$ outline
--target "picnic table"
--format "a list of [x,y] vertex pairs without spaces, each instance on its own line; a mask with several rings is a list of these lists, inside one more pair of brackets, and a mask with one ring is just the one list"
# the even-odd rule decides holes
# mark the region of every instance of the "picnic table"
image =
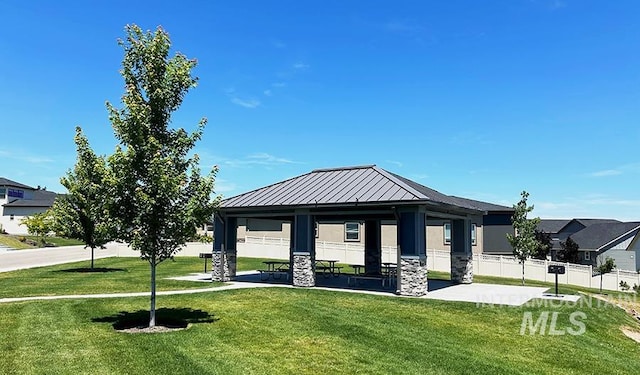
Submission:
[[267,265],[266,269],[257,270],[260,272],[260,277],[262,281],[268,280],[271,276],[274,280],[279,279],[284,275],[288,281],[288,279],[290,270],[288,261],[264,261],[263,264]]
[[349,276],[347,280],[347,283],[349,286],[354,285],[359,281],[366,280],[380,280],[383,288],[386,284],[390,285],[395,281],[394,277],[396,276],[396,263],[386,262],[382,264],[381,269],[381,273],[376,274],[363,272],[366,266],[357,264],[348,265],[354,269],[354,274]]
[[339,266],[335,266],[338,260],[315,260],[315,268],[317,272],[321,272],[325,278],[329,278],[331,276],[337,277],[340,275],[340,271],[343,267]]

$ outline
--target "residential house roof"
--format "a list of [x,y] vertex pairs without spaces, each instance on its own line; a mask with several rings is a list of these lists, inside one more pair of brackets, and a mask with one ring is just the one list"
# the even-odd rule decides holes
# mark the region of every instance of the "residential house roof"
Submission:
[[48,191],[44,190],[35,190],[33,193],[33,199],[15,199],[3,205],[5,207],[51,207],[57,195],[55,192]]
[[15,187],[34,190],[35,189],[27,185],[2,177],[0,177],[0,186],[6,186]]
[[541,219],[539,225],[538,223],[537,229],[546,233],[558,233],[559,231],[572,221],[569,219]]
[[607,245],[613,243],[630,233],[640,230],[640,222],[604,222],[593,224],[579,231],[570,237],[579,245],[580,249],[587,250],[600,250]]
[[470,212],[481,213],[480,209],[468,203],[442,193],[406,178],[387,171],[374,165],[359,166],[325,169],[317,169],[305,174],[258,189],[223,200],[221,204],[221,208],[276,207],[291,207],[358,206],[378,204],[412,203],[445,206]]

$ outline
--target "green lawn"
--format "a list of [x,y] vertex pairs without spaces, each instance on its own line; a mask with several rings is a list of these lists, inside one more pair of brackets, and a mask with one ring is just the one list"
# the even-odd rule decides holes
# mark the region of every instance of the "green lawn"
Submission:
[[[89,261],[80,262],[0,273],[0,298],[29,296],[131,292],[141,292],[149,290],[149,279],[150,271],[148,263],[137,258],[115,258],[96,259],[95,264],[96,272],[88,272]],[[183,276],[197,272],[203,272],[204,260],[193,257],[176,257],[175,261],[167,260],[159,265],[157,271],[157,291],[212,287],[212,283],[205,283],[171,280],[167,280],[168,277]],[[263,259],[238,258],[238,270],[249,270],[259,268]]]
[[[157,334],[131,334],[118,332],[113,328],[135,321],[146,321],[148,316],[148,297],[133,298],[37,301],[0,304],[0,374],[317,374],[322,373],[401,374],[571,374],[594,373],[637,374],[640,370],[640,345],[625,337],[620,330],[621,325],[640,329],[639,324],[621,310],[605,303],[553,304],[531,304],[521,307],[509,307],[324,291],[316,289],[267,288],[213,292],[191,295],[158,297],[158,322],[183,320],[192,323],[187,330]],[[146,262],[133,258],[98,259],[96,266],[104,268],[103,272],[82,272],[87,262],[0,273],[1,296],[139,291],[148,291],[149,270]],[[572,312],[584,313],[586,330],[582,335],[520,335],[524,313],[530,313],[536,319],[545,312],[558,314],[556,328],[574,327],[569,320]],[[164,280],[165,277],[202,271],[203,261],[197,258],[179,257],[174,261],[161,264],[158,271],[159,290],[209,287],[209,284]],[[238,258],[238,271],[261,268],[263,259]],[[517,284],[518,280],[492,278],[484,281]],[[449,274],[430,272],[430,277],[447,279]]]
[[160,320],[166,315],[179,316],[193,322],[188,330],[158,334],[131,334],[116,332],[112,327],[118,320],[138,316],[147,317],[148,298],[64,301],[43,301],[0,305],[0,373],[13,374],[286,374],[356,373],[369,374],[407,373],[420,374],[570,374],[595,373],[637,374],[640,370],[640,346],[622,335],[618,326],[635,324],[625,313],[609,306],[557,306],[552,310],[560,313],[558,326],[567,326],[569,313],[578,310],[586,314],[586,334],[579,336],[519,335],[523,312],[531,311],[536,315],[547,308],[477,307],[473,304],[375,296],[302,289],[269,288],[265,289],[228,291],[208,294],[159,297]]
[[[31,249],[41,247],[40,245],[36,246],[32,246],[26,243],[19,240],[19,238],[23,237],[34,241],[40,244],[41,238],[36,236],[26,235],[12,235],[0,234],[0,244],[10,247],[14,249]],[[47,242],[56,246],[82,245],[83,243],[77,240],[58,237],[51,237],[49,236],[45,238]]]

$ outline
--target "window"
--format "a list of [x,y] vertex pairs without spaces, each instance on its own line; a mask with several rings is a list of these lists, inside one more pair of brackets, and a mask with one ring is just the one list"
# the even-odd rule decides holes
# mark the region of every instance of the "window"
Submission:
[[10,216],[10,220],[14,220],[14,216],[12,213]]
[[585,251],[584,254],[584,260],[590,260],[590,253],[589,251]]
[[476,224],[472,224],[471,229],[471,241],[473,246],[477,245],[476,244]]
[[444,230],[444,244],[450,244],[451,242],[451,223],[445,223],[443,228]]
[[345,225],[345,241],[358,241],[360,240],[359,233],[360,224],[357,222],[346,222]]
[[0,199],[4,199],[6,196],[6,188],[0,188]]
[[313,223],[315,224],[315,238],[319,238],[319,227],[318,222]]

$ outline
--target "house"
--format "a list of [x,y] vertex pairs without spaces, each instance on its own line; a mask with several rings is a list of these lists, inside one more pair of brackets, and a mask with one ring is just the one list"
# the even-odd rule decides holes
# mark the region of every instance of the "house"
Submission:
[[[573,219],[541,219],[537,229],[540,231],[547,233],[551,236],[552,246],[550,253],[551,259],[556,259],[557,252],[562,249],[561,242],[565,242],[567,238],[592,225],[597,224],[611,224],[620,223],[620,221],[613,219],[601,219],[579,218],[575,218]],[[576,240],[573,236],[572,239]]]
[[[453,202],[483,211],[484,215],[473,216],[471,225],[472,247],[472,253],[499,254],[512,255],[512,249],[507,240],[506,233],[513,233],[511,218],[514,212],[513,208],[455,196],[446,196]],[[333,243],[346,243],[364,246],[365,230],[363,221],[316,220],[315,225],[315,240]],[[258,238],[289,239],[291,227],[289,222],[259,218],[239,218],[238,223],[238,240],[242,242],[248,237]],[[451,251],[451,221],[443,218],[428,217],[426,221],[426,229],[427,249]],[[381,238],[383,247],[395,247],[397,242],[396,220],[382,220],[381,225]],[[394,177],[411,188],[429,195],[433,195],[434,190],[398,175],[389,173]]]
[[579,245],[579,263],[597,266],[608,257],[612,258],[615,262],[617,268],[621,270],[636,271],[640,271],[640,222],[599,222],[590,225],[570,236]]
[[34,214],[43,212],[52,206],[57,194],[40,188],[34,188],[0,176],[0,223],[2,230],[10,234],[28,234],[26,226],[20,223],[24,218]]

